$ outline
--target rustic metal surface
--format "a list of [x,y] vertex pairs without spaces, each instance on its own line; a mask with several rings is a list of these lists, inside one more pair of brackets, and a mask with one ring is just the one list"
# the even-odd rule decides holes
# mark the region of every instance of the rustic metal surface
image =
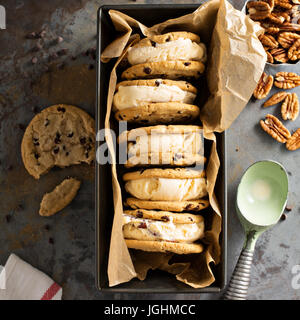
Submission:
[[[0,3],[6,8],[7,18],[7,30],[0,30],[0,207],[0,264],[4,264],[10,252],[15,253],[36,267],[50,275],[56,281],[64,287],[63,299],[136,299],[217,299],[219,295],[206,294],[198,295],[104,295],[96,291],[94,273],[95,266],[94,237],[94,190],[93,169],[87,166],[73,167],[65,169],[55,169],[38,181],[34,180],[24,169],[20,155],[20,145],[24,128],[38,110],[55,103],[70,103],[80,106],[94,116],[95,82],[94,59],[83,54],[89,48],[96,46],[96,24],[97,8],[104,2],[93,0],[55,0],[49,1],[27,0],[5,0]],[[261,108],[261,102],[251,101],[228,132],[228,199],[229,203],[228,220],[228,278],[230,277],[243,244],[243,232],[235,213],[234,205],[235,191],[243,170],[256,160],[273,159],[282,163],[289,170],[290,186],[289,204],[294,208],[287,215],[287,219],[262,235],[257,243],[248,298],[253,299],[300,299],[300,291],[292,288],[293,266],[299,264],[299,255],[300,251],[298,237],[300,225],[300,208],[297,202],[297,192],[300,183],[297,175],[300,153],[286,151],[285,147],[272,140],[260,129],[258,122],[268,112],[279,115],[278,107]],[[68,175],[77,176],[84,181],[74,202],[61,213],[49,219],[38,216],[38,208],[42,195]],[[33,53],[32,50],[38,41],[25,39],[27,32],[47,30],[45,38],[45,49]],[[45,70],[48,64],[48,54],[64,48],[70,49],[68,53],[51,62],[50,73]],[[299,127],[299,119],[294,123],[289,123],[287,128],[292,129]],[[232,0],[237,8],[242,8],[244,1]],[[64,41],[58,44],[54,41],[57,36],[62,36]],[[108,3],[128,3],[129,1],[112,0]],[[31,62],[33,55],[39,59],[35,65]],[[295,70],[295,66],[289,66],[289,71]],[[158,1],[147,0],[147,4]],[[274,68],[269,71],[275,73]],[[183,3],[187,1],[175,1]],[[300,90],[294,90],[300,94]]]

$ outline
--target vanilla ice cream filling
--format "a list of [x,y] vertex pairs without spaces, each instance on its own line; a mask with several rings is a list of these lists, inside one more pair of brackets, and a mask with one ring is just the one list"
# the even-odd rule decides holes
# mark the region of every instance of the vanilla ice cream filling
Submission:
[[158,86],[120,86],[113,99],[113,103],[114,109],[121,110],[131,107],[137,107],[142,106],[148,103],[180,102],[182,103],[191,104],[195,101],[196,94],[183,90],[175,85],[169,85],[161,84]]
[[153,62],[179,60],[193,60],[205,62],[206,60],[206,46],[202,43],[198,43],[194,42],[190,39],[186,38],[179,38],[179,39],[172,41],[161,43],[155,43],[155,46],[135,46],[131,47],[128,51],[128,60],[131,65],[142,64],[142,63]]
[[192,200],[199,199],[207,195],[206,184],[206,178],[195,178],[177,179],[159,178],[153,177],[151,178],[145,178],[133,180],[126,182],[125,187],[126,191],[135,197],[142,200],[167,201],[175,201]]
[[202,222],[198,223],[184,224],[173,223],[171,216],[170,221],[166,222],[162,221],[147,219],[137,218],[129,215],[123,214],[123,232],[124,238],[129,239],[141,240],[146,241],[160,241],[160,240],[176,242],[185,243],[192,243],[202,238],[204,233],[204,223]]
[[128,145],[128,152],[129,156],[137,156],[141,154],[150,153],[169,153],[174,154],[178,153],[183,154],[197,154],[201,149],[203,145],[203,139],[202,130],[197,130],[199,131],[193,132],[173,134],[165,134],[151,133],[151,135],[143,135],[137,137],[135,143],[129,142]]

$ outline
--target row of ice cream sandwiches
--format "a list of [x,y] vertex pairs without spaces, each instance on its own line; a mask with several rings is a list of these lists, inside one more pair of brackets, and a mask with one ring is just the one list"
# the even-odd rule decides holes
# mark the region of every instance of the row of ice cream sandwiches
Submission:
[[[130,168],[138,166],[152,167],[125,173],[123,177],[126,191],[129,195],[124,204],[132,209],[125,210],[123,216],[123,232],[128,247],[146,251],[171,252],[180,254],[197,253],[202,252],[204,246],[197,241],[204,237],[204,217],[189,212],[197,212],[208,207],[209,201],[203,198],[207,196],[206,181],[204,167],[205,159],[203,149],[202,127],[194,125],[187,125],[199,117],[199,108],[194,103],[197,93],[197,88],[186,79],[197,79],[205,71],[206,49],[198,35],[187,32],[172,32],[143,39],[128,49],[126,59],[131,66],[120,75],[125,80],[117,84],[113,102],[113,109],[117,120],[139,125],[156,125],[154,126],[142,127],[123,132],[118,139],[120,144],[127,143],[128,159],[124,167]],[[196,168],[184,168],[196,164]],[[179,125],[161,125],[170,123]]]

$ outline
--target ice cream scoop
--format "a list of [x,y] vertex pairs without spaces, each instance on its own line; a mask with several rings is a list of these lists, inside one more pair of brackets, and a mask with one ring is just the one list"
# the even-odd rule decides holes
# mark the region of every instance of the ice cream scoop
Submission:
[[244,174],[238,187],[236,201],[236,208],[237,214],[246,234],[245,241],[242,251],[232,276],[227,290],[224,296],[225,299],[232,300],[245,300],[247,297],[247,293],[250,282],[251,268],[254,252],[256,242],[259,236],[265,231],[276,224],[279,220],[285,208],[288,194],[288,178],[285,168],[279,163],[274,161],[267,160],[256,162],[248,168]]

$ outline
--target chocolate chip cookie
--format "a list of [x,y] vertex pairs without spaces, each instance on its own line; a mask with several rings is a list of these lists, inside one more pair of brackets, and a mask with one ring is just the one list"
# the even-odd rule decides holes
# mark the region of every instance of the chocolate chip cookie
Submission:
[[48,107],[34,117],[26,129],[23,138],[21,148],[22,157],[25,168],[35,179],[39,179],[41,175],[46,174],[53,166],[63,167],[83,163],[91,164],[95,157],[95,125],[94,120],[84,111],[74,106],[61,104]]

